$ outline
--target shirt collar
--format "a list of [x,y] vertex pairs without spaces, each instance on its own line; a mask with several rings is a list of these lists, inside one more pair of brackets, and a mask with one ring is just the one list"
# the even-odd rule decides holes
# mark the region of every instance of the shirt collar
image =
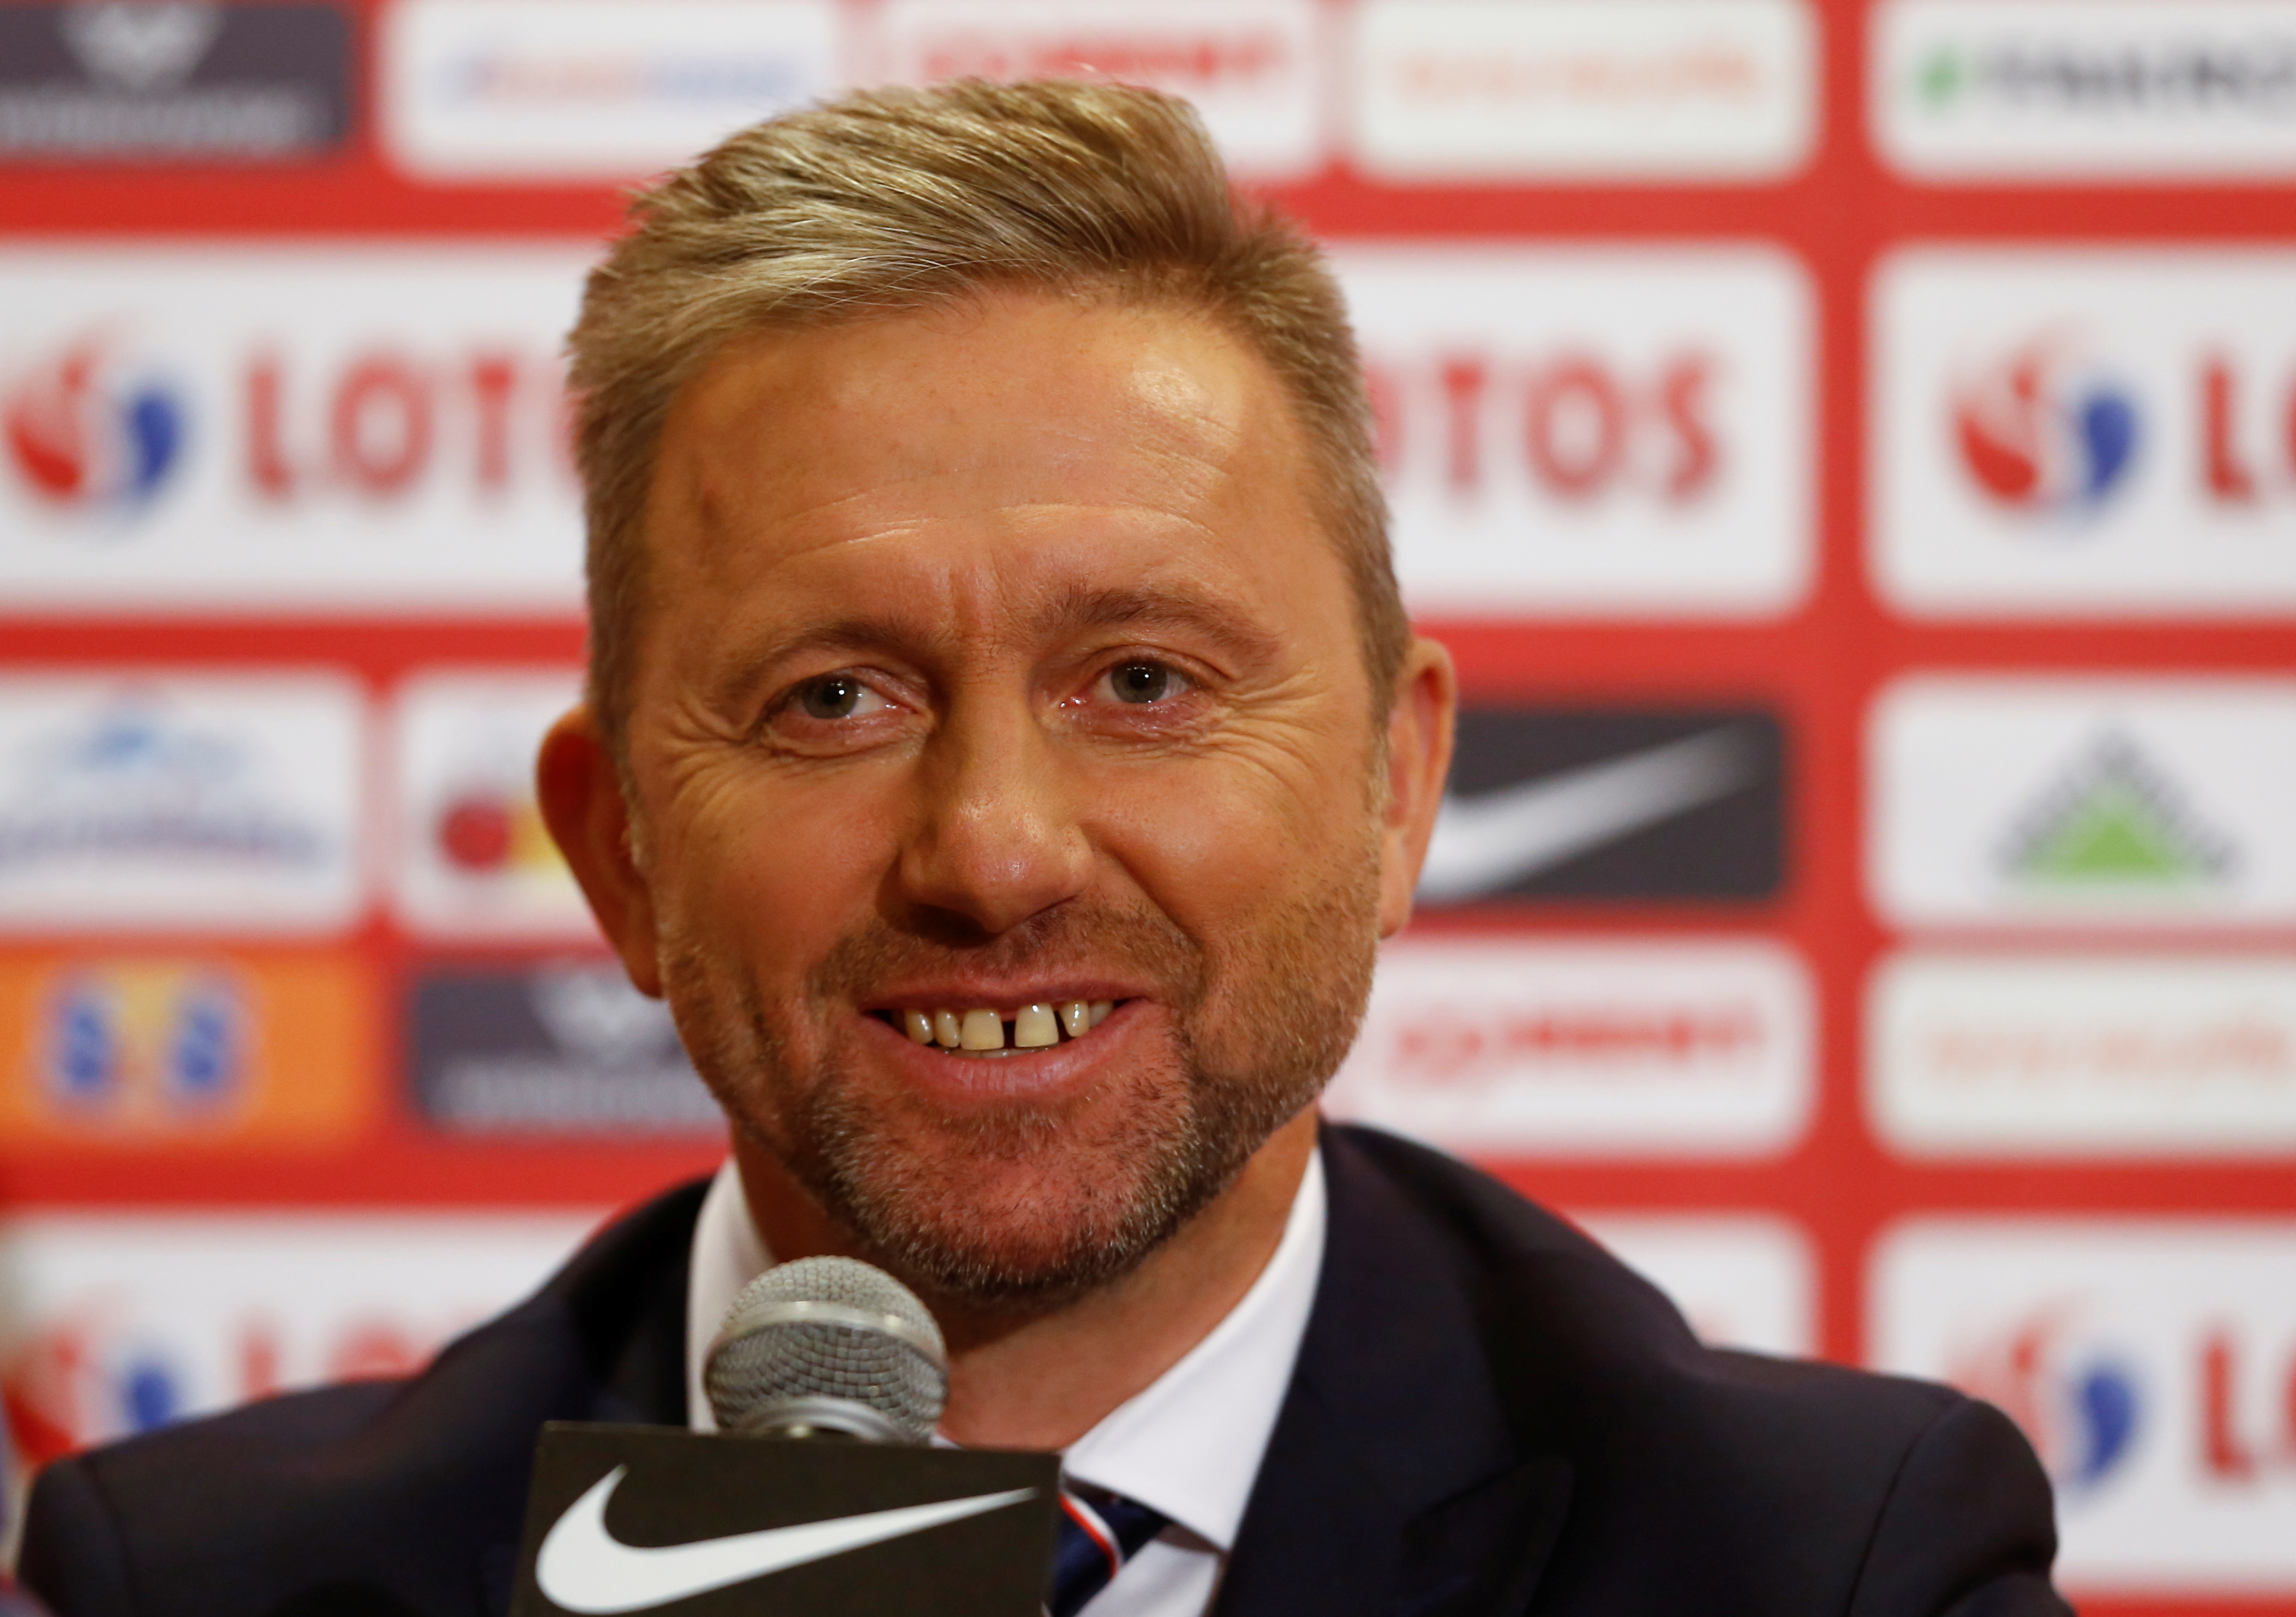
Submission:
[[1068,1473],[1151,1506],[1224,1553],[1232,1548],[1263,1455],[1289,1385],[1322,1268],[1326,1227],[1326,1193],[1319,1149],[1309,1159],[1276,1250],[1246,1293],[1212,1331],[1153,1383],[1110,1413],[1064,1452]]
[[709,1348],[740,1289],[773,1265],[749,1207],[736,1161],[729,1156],[712,1179],[697,1218],[690,1259],[685,1358],[688,1424],[694,1432],[716,1432],[718,1426],[702,1382]]
[[[1067,1473],[1149,1505],[1223,1553],[1233,1547],[1257,1472],[1288,1387],[1322,1268],[1327,1218],[1327,1194],[1319,1150],[1310,1156],[1275,1252],[1245,1294],[1214,1329],[1155,1381],[1113,1410],[1064,1452]],[[689,1424],[696,1432],[718,1429],[701,1383],[708,1346],[738,1290],[772,1264],[749,1209],[735,1163],[728,1159],[706,1194],[693,1236],[688,1298],[687,1374]]]

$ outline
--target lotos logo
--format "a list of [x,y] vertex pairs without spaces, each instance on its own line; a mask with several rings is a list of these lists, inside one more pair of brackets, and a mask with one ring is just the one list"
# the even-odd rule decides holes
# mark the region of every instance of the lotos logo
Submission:
[[2029,345],[1956,390],[1953,413],[1954,431],[1964,468],[1984,492],[2005,506],[2028,509],[2087,510],[2099,506],[2125,479],[2139,442],[2139,419],[2134,403],[2121,386],[2072,361],[2061,347],[2045,339]]
[[109,361],[101,339],[86,338],[20,381],[4,403],[4,432],[10,458],[24,484],[40,497],[63,506],[139,510],[155,497],[182,457],[187,415],[177,394],[150,376],[127,371]]
[[160,1429],[182,1419],[280,1392],[293,1385],[409,1375],[422,1367],[434,1345],[428,1333],[374,1311],[329,1319],[322,1330],[290,1332],[265,1309],[252,1308],[224,1326],[204,1321],[207,1330],[158,1327],[138,1320],[115,1298],[99,1297],[34,1332],[0,1364],[0,1406],[27,1464],[35,1466],[88,1447]]
[[185,1415],[187,1371],[176,1344],[160,1342],[146,1333],[122,1329],[105,1309],[90,1307],[20,1343],[0,1373],[0,1405],[24,1462],[31,1468],[97,1442],[135,1435],[168,1425]]
[[2062,1302],[2037,1310],[2003,1335],[1964,1353],[1952,1367],[1948,1378],[1965,1391],[1996,1404],[2024,1430],[2059,1488],[2082,1491],[2100,1485],[2126,1461],[2140,1432],[2142,1404],[2138,1383],[2124,1356],[2094,1342],[2072,1328],[2076,1305]]

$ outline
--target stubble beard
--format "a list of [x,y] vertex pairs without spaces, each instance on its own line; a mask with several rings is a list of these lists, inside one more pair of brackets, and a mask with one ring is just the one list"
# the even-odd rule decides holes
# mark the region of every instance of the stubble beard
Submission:
[[[765,1147],[868,1257],[922,1293],[988,1314],[1046,1312],[1128,1274],[1229,1186],[1269,1135],[1313,1103],[1353,1045],[1368,995],[1377,942],[1376,858],[1342,861],[1348,874],[1275,909],[1251,936],[1226,949],[1191,938],[1153,909],[1108,912],[1062,906],[975,947],[955,946],[873,923],[840,943],[812,974],[804,1003],[775,1006],[695,943],[678,940],[664,951],[665,989],[690,1055],[736,1129]],[[1027,1101],[954,1115],[913,1090],[869,1094],[855,1077],[852,1043],[822,1023],[822,1006],[867,1005],[871,987],[951,964],[977,969],[1114,967],[1155,983],[1173,1035],[1165,1057],[1122,1076],[1127,1093]],[[811,1019],[818,1057],[801,1060],[789,1030]]]

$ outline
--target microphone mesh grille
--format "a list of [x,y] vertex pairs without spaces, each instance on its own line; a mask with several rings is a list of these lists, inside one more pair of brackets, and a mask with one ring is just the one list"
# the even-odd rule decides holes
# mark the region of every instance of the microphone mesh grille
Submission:
[[[778,1265],[744,1287],[730,1308],[705,1366],[705,1388],[721,1429],[741,1431],[761,1405],[789,1398],[830,1398],[851,1400],[874,1408],[920,1443],[929,1439],[947,1395],[945,1351],[936,1323],[920,1301],[895,1279],[866,1263],[839,1257],[815,1257]],[[776,1311],[791,1302],[829,1303],[901,1319],[914,1337],[932,1346],[929,1355],[895,1332],[840,1322],[774,1317]]]

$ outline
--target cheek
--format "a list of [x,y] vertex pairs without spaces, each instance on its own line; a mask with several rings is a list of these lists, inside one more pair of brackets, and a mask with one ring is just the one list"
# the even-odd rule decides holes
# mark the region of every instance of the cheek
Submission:
[[1226,941],[1225,928],[1281,907],[1328,885],[1337,868],[1363,861],[1366,838],[1361,789],[1343,769],[1316,792],[1252,768],[1210,767],[1200,777],[1141,796],[1109,819],[1108,849],[1141,885],[1152,901],[1190,935],[1216,948]]
[[800,973],[869,914],[888,862],[875,806],[865,793],[791,790],[787,783],[729,771],[702,790],[685,792],[677,836],[660,850],[676,898],[667,915],[672,929],[746,959],[758,975],[774,976],[776,963]]

